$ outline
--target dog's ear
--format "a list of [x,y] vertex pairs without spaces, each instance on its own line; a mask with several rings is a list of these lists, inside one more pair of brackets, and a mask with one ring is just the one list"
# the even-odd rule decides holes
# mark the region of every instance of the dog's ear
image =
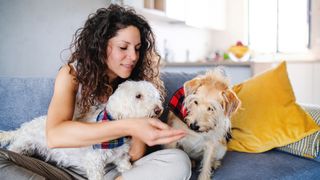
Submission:
[[241,102],[237,96],[232,90],[229,89],[225,91],[222,91],[222,95],[223,99],[222,106],[224,110],[225,114],[227,117],[231,117],[231,115],[237,111],[241,104]]
[[185,96],[187,96],[196,92],[196,91],[201,85],[201,79],[199,78],[195,78],[193,79],[188,81],[184,83],[184,86]]
[[216,89],[223,91],[227,90],[228,89],[228,85],[225,83],[220,81],[216,81],[218,82],[215,82],[215,85]]

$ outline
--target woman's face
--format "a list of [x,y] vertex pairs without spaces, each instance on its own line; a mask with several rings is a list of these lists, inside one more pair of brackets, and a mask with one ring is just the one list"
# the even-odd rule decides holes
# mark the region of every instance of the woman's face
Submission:
[[116,35],[108,41],[107,50],[107,58],[106,62],[109,69],[108,74],[111,82],[118,77],[124,78],[128,78],[133,70],[139,58],[139,50],[141,45],[140,36],[140,32],[136,27],[132,26],[127,27],[119,30]]

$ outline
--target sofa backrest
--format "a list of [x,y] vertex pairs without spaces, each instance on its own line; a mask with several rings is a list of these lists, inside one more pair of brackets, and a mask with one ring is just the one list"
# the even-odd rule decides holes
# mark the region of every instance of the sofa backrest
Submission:
[[184,82],[185,82],[191,79],[197,75],[196,73],[180,73],[168,72],[164,72],[162,73],[161,74],[161,79],[163,80],[165,87],[166,91],[166,95],[164,105],[163,103],[164,109],[164,111],[161,117],[159,118],[163,121],[166,121],[168,113],[168,103],[172,96],[179,88],[183,86]]
[[0,130],[11,130],[19,127],[21,123],[28,121],[36,117],[47,114],[47,110],[53,93],[54,78],[25,78],[5,77],[1,77],[0,80]]
[[[49,103],[53,94],[54,82],[54,78],[28,78],[6,77],[0,77],[0,130],[12,130],[17,128],[24,122],[29,121],[38,116],[46,115]],[[168,102],[174,92],[182,86],[184,82],[196,76],[196,74],[180,73],[165,72],[161,74],[161,78],[164,82],[167,93],[164,105],[165,110],[160,119],[165,120],[168,112],[167,107]]]

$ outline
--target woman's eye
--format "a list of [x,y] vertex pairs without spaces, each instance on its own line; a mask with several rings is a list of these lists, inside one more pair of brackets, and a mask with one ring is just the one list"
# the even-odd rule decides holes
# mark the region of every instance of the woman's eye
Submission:
[[127,50],[127,47],[120,47],[121,50]]

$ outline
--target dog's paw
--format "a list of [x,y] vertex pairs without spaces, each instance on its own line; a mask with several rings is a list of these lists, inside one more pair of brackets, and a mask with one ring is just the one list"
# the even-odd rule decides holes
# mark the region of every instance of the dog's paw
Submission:
[[104,177],[102,173],[89,171],[87,169],[87,172],[88,180],[103,180]]
[[215,170],[219,167],[221,166],[221,161],[217,160],[215,161],[213,161],[212,165],[212,169]]
[[200,173],[199,177],[198,175],[198,180],[211,180],[211,174],[204,173]]
[[123,161],[117,165],[117,170],[121,173],[125,172],[131,169],[132,168],[132,164],[128,161]]

